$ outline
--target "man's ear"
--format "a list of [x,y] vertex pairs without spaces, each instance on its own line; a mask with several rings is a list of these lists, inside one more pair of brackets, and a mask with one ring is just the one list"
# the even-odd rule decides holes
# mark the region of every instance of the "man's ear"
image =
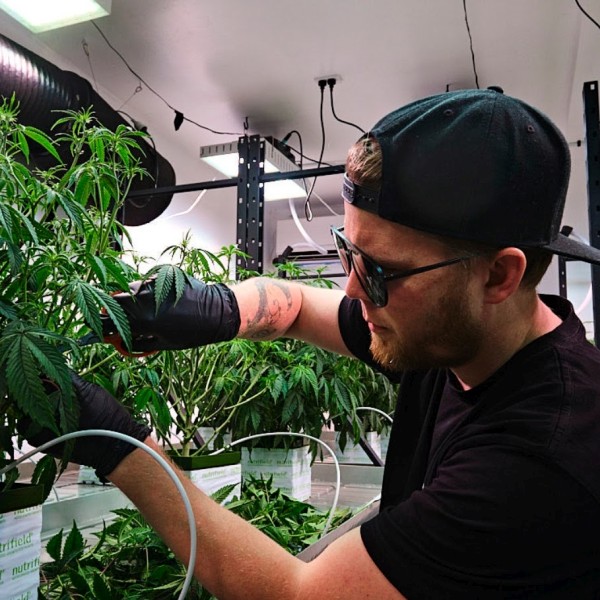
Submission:
[[527,263],[525,255],[520,249],[513,247],[508,247],[500,250],[490,258],[487,264],[487,280],[485,284],[485,301],[492,304],[501,303],[517,291],[523,277]]

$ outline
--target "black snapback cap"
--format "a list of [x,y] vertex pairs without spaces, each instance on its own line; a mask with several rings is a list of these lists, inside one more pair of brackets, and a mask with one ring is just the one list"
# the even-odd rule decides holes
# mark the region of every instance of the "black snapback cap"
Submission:
[[485,90],[465,90],[445,93],[418,100],[390,113],[379,121],[367,135],[376,138],[382,149],[382,178],[379,190],[356,185],[345,175],[342,195],[346,201],[388,220],[430,233],[497,246],[541,247],[569,258],[600,264],[600,251],[559,233],[570,173],[570,153],[563,135],[547,116],[522,101],[504,94],[498,87]]

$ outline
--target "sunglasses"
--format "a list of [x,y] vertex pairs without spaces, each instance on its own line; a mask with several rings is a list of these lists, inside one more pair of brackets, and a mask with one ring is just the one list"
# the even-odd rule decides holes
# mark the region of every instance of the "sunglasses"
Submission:
[[404,278],[458,263],[472,258],[477,255],[472,254],[439,262],[425,266],[393,273],[387,274],[381,266],[346,238],[342,232],[344,228],[331,227],[331,231],[335,245],[343,270],[348,277],[353,269],[363,290],[371,301],[378,307],[385,307],[388,301],[386,282]]

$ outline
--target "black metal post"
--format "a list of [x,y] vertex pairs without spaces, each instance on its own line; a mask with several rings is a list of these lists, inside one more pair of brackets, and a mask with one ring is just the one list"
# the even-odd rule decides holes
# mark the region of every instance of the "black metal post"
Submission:
[[[585,82],[583,88],[586,134],[588,185],[588,206],[590,241],[590,245],[596,248],[600,248],[600,125],[598,91],[598,81]],[[592,296],[593,309],[594,339],[597,343],[600,335],[600,266],[591,266]]]
[[239,137],[238,144],[239,166],[237,194],[237,245],[240,250],[248,254],[248,258],[238,257],[236,264],[237,269],[236,278],[240,280],[241,270],[250,270],[263,273],[263,230],[264,208],[264,185],[260,182],[264,169],[264,144],[259,135]]
[[[558,256],[559,278],[559,295],[566,299],[568,291],[567,286],[567,264],[568,260],[562,256]],[[560,233],[568,237],[571,233],[573,228],[569,226],[563,226],[560,231]]]

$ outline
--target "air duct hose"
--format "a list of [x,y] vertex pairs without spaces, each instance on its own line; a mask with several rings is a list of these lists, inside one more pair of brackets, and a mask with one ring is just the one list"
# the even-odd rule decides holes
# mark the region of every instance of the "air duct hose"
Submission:
[[[33,126],[49,134],[52,126],[60,116],[59,111],[87,109],[91,107],[95,116],[103,126],[114,132],[119,125],[131,126],[124,118],[99,96],[87,80],[72,72],[63,70],[0,34],[0,96],[9,98],[14,94],[19,104],[19,120],[22,124]],[[143,153],[136,156],[142,168],[148,172],[149,176],[136,179],[132,184],[131,191],[175,185],[175,174],[171,164],[143,139]],[[161,214],[169,205],[172,195],[160,194],[125,200],[121,221],[126,225],[139,225],[147,223]],[[33,163],[43,170],[54,164],[54,159],[46,152],[32,153]]]

